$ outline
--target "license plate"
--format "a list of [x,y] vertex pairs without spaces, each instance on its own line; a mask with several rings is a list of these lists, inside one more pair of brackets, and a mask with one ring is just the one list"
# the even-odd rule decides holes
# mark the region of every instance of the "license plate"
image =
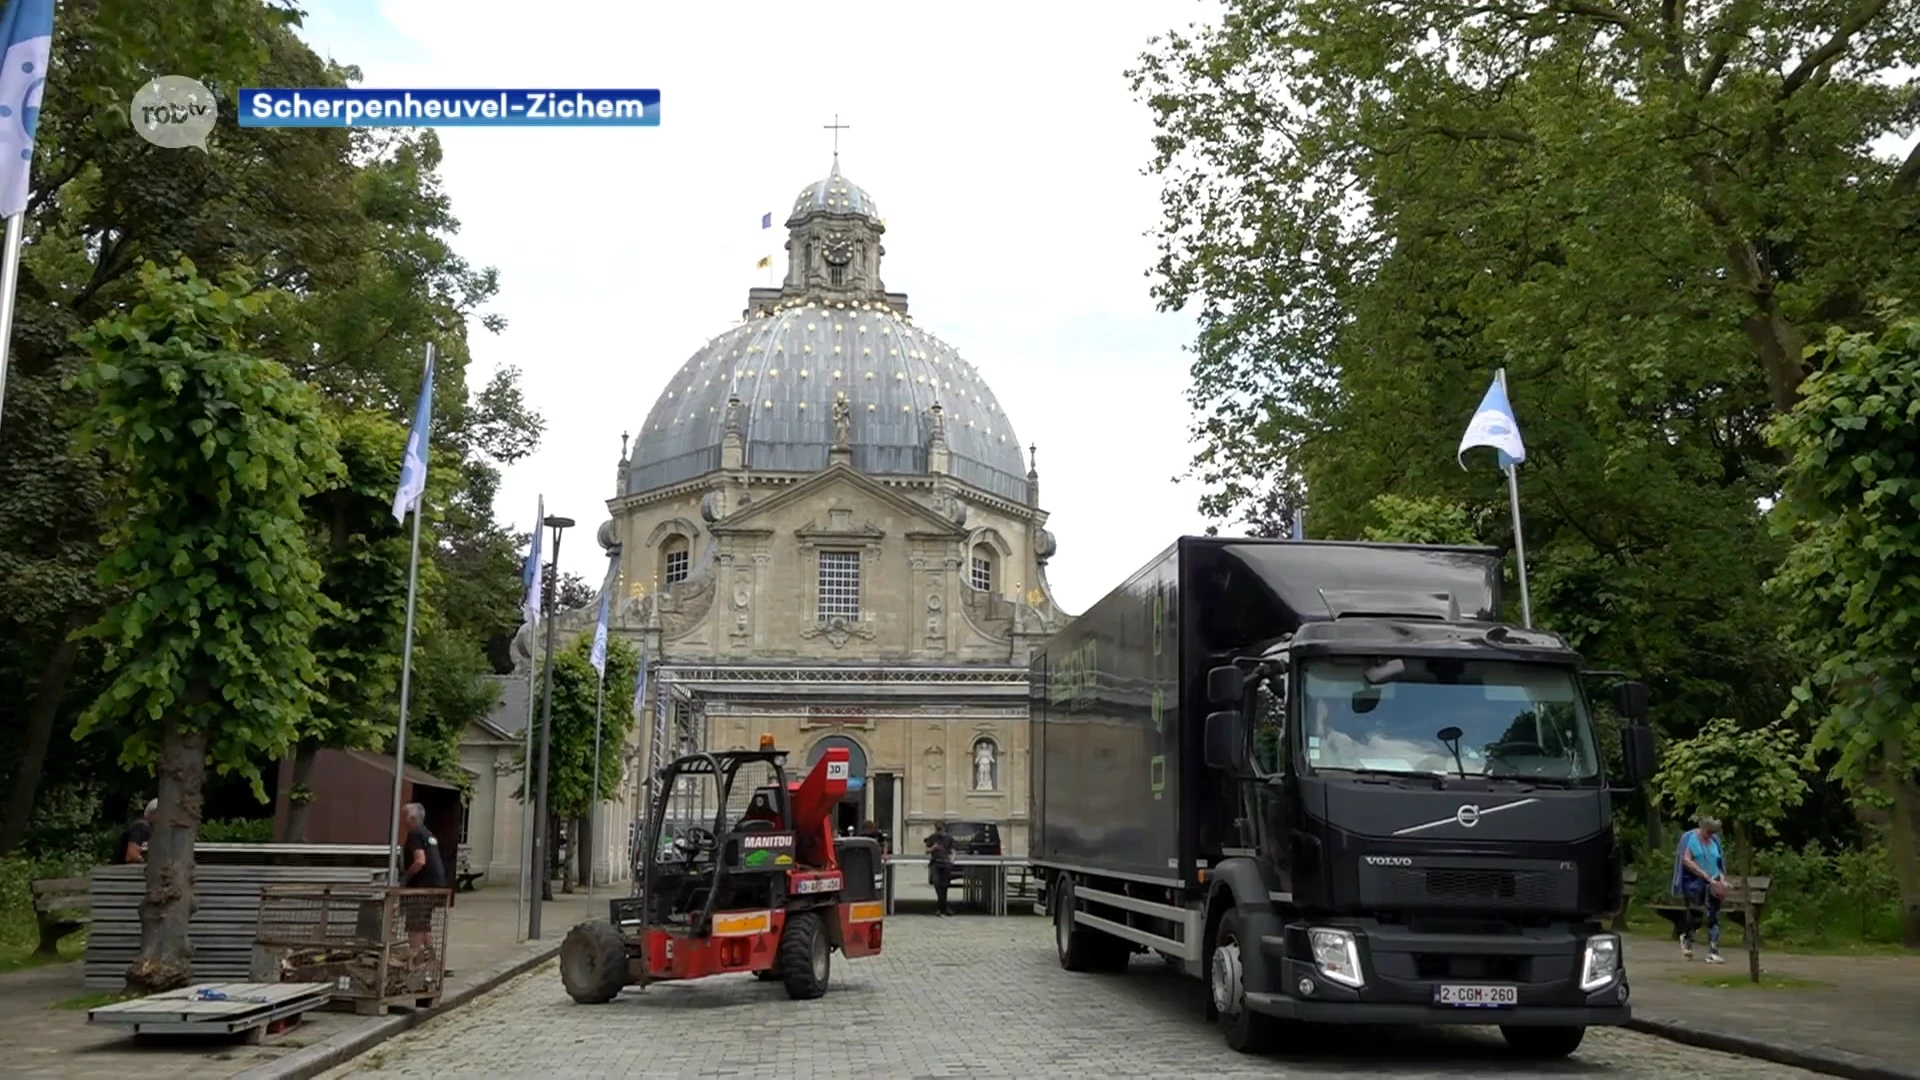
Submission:
[[1488,985],[1455,985],[1443,984],[1435,988],[1434,1001],[1436,1005],[1467,1008],[1505,1008],[1517,1006],[1518,1001],[1517,987]]

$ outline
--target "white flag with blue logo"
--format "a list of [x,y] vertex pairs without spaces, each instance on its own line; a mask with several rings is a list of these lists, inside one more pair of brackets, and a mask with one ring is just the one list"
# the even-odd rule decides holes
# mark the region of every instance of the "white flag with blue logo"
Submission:
[[4,43],[4,68],[0,70],[0,218],[10,218],[25,211],[29,197],[31,157],[44,84],[50,60],[55,0],[7,0],[4,13],[0,13],[0,43]]
[[408,511],[418,510],[426,488],[434,374],[434,365],[429,349],[429,359],[406,446],[399,483],[393,502],[393,513],[397,522],[403,522]]
[[523,566],[523,615],[529,627],[538,627],[543,609],[543,583],[541,579],[542,541],[544,517],[544,497],[540,496],[527,556]]
[[1470,448],[1487,447],[1496,449],[1502,469],[1524,461],[1526,456],[1524,444],[1502,379],[1497,376],[1480,403],[1461,441],[1457,458],[1465,469],[1464,454]]
[[604,679],[608,644],[608,629],[607,622],[611,588],[604,587],[601,591],[598,612],[598,617],[590,654],[590,662],[600,678]]
[[636,720],[643,718],[646,705],[648,657],[643,651],[636,673],[636,684],[631,706],[631,710]]

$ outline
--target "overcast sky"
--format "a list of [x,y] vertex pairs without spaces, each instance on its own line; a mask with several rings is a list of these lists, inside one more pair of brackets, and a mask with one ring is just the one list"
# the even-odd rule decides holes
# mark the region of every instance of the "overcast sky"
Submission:
[[1141,172],[1151,153],[1152,123],[1123,76],[1152,35],[1213,15],[1200,0],[942,5],[848,2],[819,7],[759,2],[659,4],[640,0],[327,0],[310,3],[305,37],[325,55],[361,66],[368,88],[659,88],[662,126],[621,130],[442,129],[444,182],[462,226],[456,248],[472,262],[500,269],[504,335],[472,327],[476,388],[496,365],[519,366],[529,400],[549,421],[541,451],[507,471],[498,514],[525,529],[542,493],[550,510],[581,522],[562,546],[562,567],[597,581],[605,565],[592,536],[614,491],[622,431],[636,432],[668,377],[706,340],[739,320],[749,287],[768,283],[755,260],[768,253],[784,275],[784,214],[799,191],[831,169],[833,115],[840,115],[842,172],[873,195],[888,223],[885,284],[909,295],[915,321],[953,346],[992,384],[1022,443],[1037,443],[1043,502],[1060,545],[1049,575],[1059,602],[1078,613],[1181,533],[1202,530],[1197,485],[1172,482],[1190,461],[1185,390],[1192,320],[1156,312],[1148,293],[1159,188]]

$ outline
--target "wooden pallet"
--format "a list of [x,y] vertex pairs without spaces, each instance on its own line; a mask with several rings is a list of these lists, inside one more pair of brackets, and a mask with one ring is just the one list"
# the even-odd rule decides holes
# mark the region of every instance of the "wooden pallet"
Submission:
[[[277,1029],[328,1002],[332,988],[324,983],[286,984],[254,983],[202,983],[190,987],[90,1009],[87,1022],[125,1026],[135,1035],[223,1035],[246,1034],[250,1041],[258,1041],[272,1024]],[[198,995],[202,989],[226,994],[227,1000],[202,1000]]]

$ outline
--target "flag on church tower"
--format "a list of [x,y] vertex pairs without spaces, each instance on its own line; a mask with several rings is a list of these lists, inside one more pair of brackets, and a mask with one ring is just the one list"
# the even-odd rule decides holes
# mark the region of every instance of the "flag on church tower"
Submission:
[[772,225],[772,216],[769,211],[762,216],[762,230],[770,229]]
[[771,264],[771,255],[761,257],[756,264],[756,269],[770,268]]

